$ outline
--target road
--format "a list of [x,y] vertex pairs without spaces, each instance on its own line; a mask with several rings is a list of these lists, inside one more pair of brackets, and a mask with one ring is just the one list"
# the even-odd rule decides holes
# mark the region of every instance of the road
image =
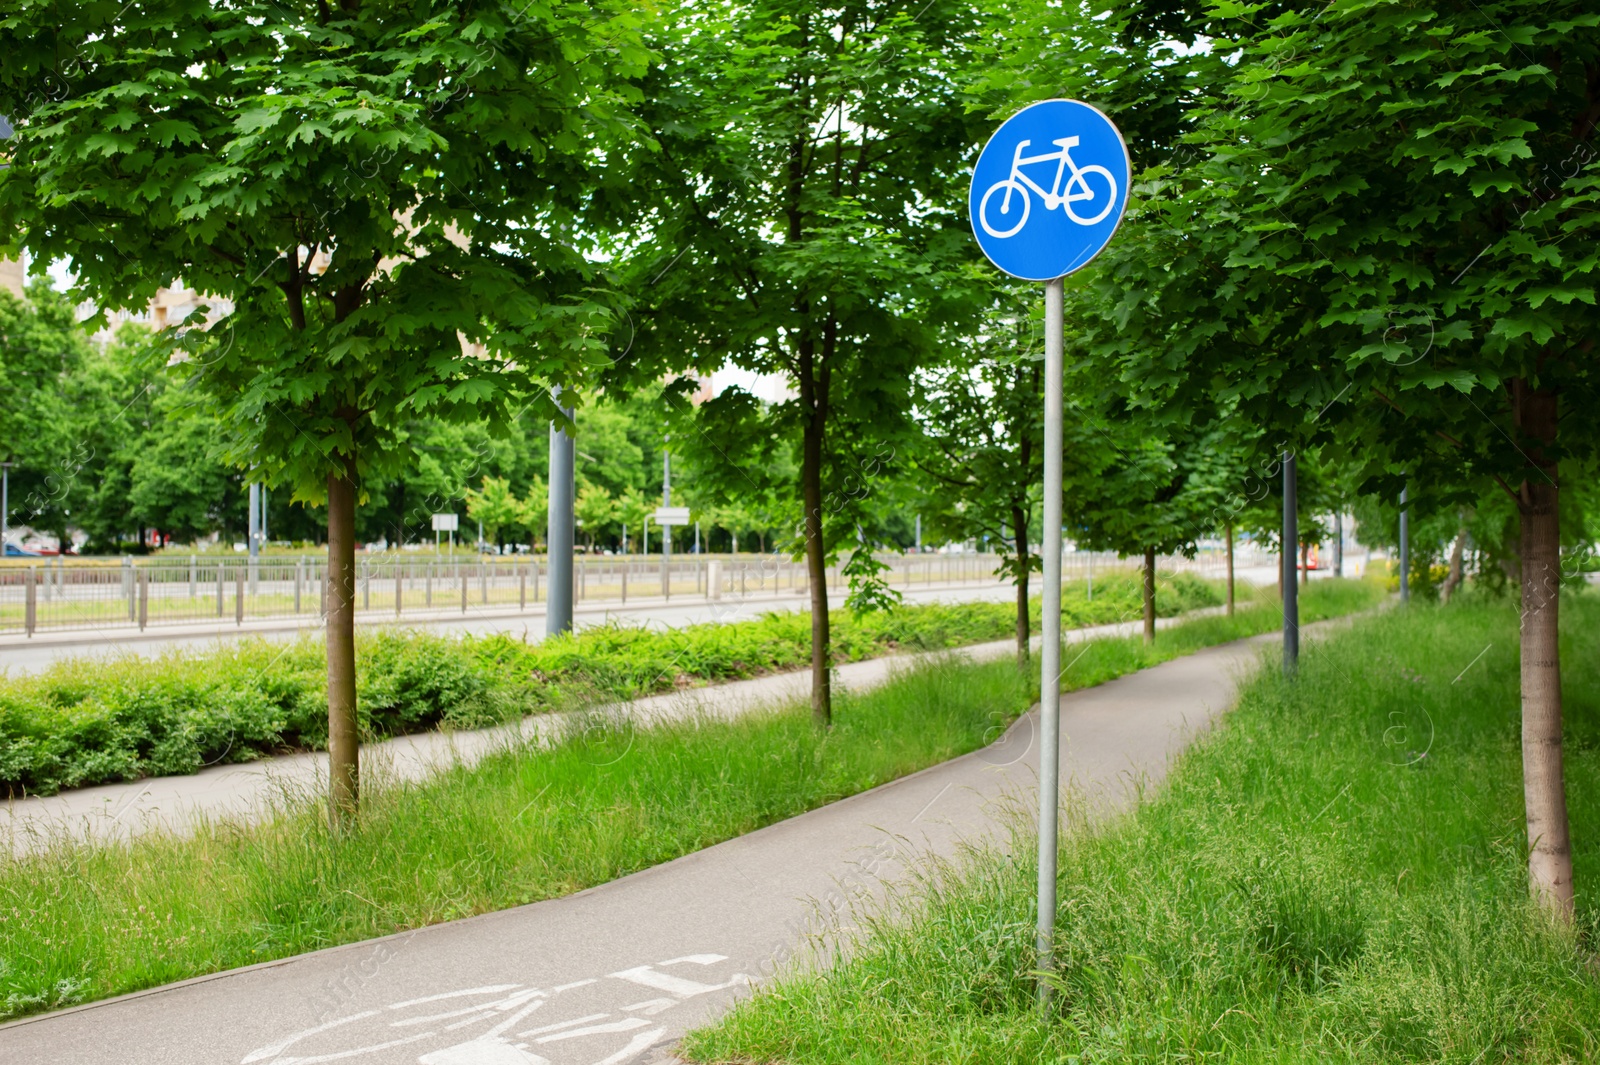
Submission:
[[[1030,712],[990,747],[810,813],[572,896],[204,978],[0,1027],[0,1064],[299,1065],[335,1061],[369,1065],[613,1065],[670,1060],[671,1044],[804,951],[813,933],[848,924],[852,907],[881,898],[884,886],[930,856],[956,856],[962,841],[989,837],[1005,844],[1006,810],[1034,806],[1037,716]],[[1238,677],[1275,643],[1270,637],[1214,648],[1062,698],[1062,764],[1068,802],[1095,816],[1127,805],[1137,783],[1159,781],[1173,756],[1233,701]]]
[[[144,632],[121,627],[39,633],[31,638],[19,635],[0,636],[0,674],[18,675],[38,672],[65,658],[127,654],[153,657],[172,650],[199,648],[214,640],[231,640],[249,636],[273,640],[289,640],[323,631],[313,619],[282,618],[236,625],[211,623],[153,628]],[[777,596],[765,594],[744,599],[731,595],[719,601],[693,597],[670,600],[640,598],[625,605],[615,602],[578,603],[573,614],[577,629],[615,623],[676,628],[700,623],[748,620],[770,611],[795,611],[808,609],[806,597],[787,592]],[[465,614],[443,609],[430,615],[408,614],[401,621],[359,626],[376,628],[394,625],[444,633],[509,633],[535,642],[544,638],[544,609],[542,604],[525,612],[474,607]],[[1012,601],[1014,588],[997,582],[992,584],[938,584],[904,590],[905,602],[935,602]],[[1235,576],[1241,584],[1276,584],[1277,574],[1274,566],[1240,567]],[[831,606],[843,606],[844,592],[829,593]],[[1346,571],[1358,576],[1359,560],[1353,560]],[[1313,579],[1329,576],[1326,572],[1315,572]]]
[[[273,640],[288,640],[324,631],[319,623],[281,619],[242,626],[208,624],[166,627],[140,632],[134,629],[73,630],[39,634],[30,639],[22,636],[0,637],[0,671],[21,674],[37,672],[64,658],[130,653],[151,658],[174,649],[200,648],[212,641],[256,637]],[[741,600],[731,597],[718,601],[692,597],[671,600],[641,599],[624,605],[614,602],[577,605],[573,614],[576,629],[612,624],[675,628],[701,623],[749,620],[768,612],[805,610],[809,601],[804,596],[786,593],[781,596],[764,595]],[[545,637],[545,618],[543,604],[524,613],[511,610],[440,611],[430,616],[407,615],[403,620],[361,627],[379,628],[393,626],[456,634],[509,633],[535,642]],[[1012,586],[998,584],[938,585],[904,591],[906,602],[1011,601],[1015,594]],[[843,606],[844,593],[830,593],[831,606]]]

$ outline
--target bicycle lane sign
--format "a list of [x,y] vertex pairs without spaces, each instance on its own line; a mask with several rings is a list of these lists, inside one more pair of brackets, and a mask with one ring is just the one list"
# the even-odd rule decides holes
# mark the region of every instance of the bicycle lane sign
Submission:
[[987,142],[975,166],[968,200],[973,231],[983,252],[1001,271],[1023,280],[1049,281],[1081,269],[1109,243],[1125,212],[1132,165],[1121,134],[1107,116],[1090,105],[1075,100],[1055,99],[1031,104],[1004,122]]

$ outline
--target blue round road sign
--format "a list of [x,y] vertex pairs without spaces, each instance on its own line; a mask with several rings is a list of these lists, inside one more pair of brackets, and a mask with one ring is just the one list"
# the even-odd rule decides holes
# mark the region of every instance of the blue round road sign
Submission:
[[973,230],[985,255],[1002,271],[1024,280],[1047,281],[1069,274],[1083,267],[1108,244],[1125,211],[1132,166],[1120,132],[1106,115],[1088,104],[1072,100],[1049,100],[1030,105],[1003,123],[985,146],[976,165],[969,194],[969,210]]

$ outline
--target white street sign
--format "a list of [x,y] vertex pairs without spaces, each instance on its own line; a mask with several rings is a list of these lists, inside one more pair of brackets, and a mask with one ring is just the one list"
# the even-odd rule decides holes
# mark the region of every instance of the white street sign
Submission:
[[459,524],[459,516],[453,513],[448,514],[432,514],[432,530],[437,532],[442,531],[454,532],[458,530]]
[[684,526],[690,524],[690,507],[668,507],[664,506],[656,509],[653,513],[653,519],[659,526]]

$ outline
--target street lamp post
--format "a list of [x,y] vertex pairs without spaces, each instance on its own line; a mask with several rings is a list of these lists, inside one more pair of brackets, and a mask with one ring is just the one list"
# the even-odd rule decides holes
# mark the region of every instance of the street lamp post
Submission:
[[7,541],[9,513],[9,470],[15,463],[7,461],[0,463],[0,557],[4,552],[4,546]]
[[[547,563],[549,571],[547,598],[546,632],[549,637],[571,631],[573,624],[573,577],[575,462],[574,440],[559,424],[551,422],[549,497],[547,536]],[[564,408],[568,418],[572,417],[573,408]]]
[[[662,525],[662,551],[661,574],[662,593],[664,598],[670,598],[671,534],[671,525]],[[666,449],[670,442],[670,433],[664,437],[663,460],[663,507],[671,507],[670,452]]]
[[259,559],[261,544],[261,484],[253,482],[248,487],[248,567],[250,592],[253,596],[258,591]]

